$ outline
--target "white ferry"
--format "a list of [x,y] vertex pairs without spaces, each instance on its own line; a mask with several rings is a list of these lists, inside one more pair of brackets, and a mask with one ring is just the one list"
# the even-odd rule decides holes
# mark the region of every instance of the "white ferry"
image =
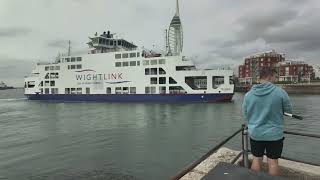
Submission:
[[100,35],[96,34],[90,38],[88,54],[77,56],[68,55],[59,57],[54,63],[38,63],[36,67],[29,76],[25,78],[25,95],[31,100],[83,101],[137,102],[209,102],[230,101],[234,95],[233,72],[230,68],[197,69],[192,61],[182,55],[183,43],[183,36],[182,25],[180,20],[178,0],[176,13],[171,22],[166,37],[167,50],[162,53],[158,53],[140,48],[131,42],[121,38],[117,38],[109,32],[105,32]]

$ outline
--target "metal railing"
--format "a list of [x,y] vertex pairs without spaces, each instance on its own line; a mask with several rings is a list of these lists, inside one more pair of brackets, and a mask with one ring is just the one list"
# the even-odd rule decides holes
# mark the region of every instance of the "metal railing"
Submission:
[[[247,129],[246,125],[242,125],[242,127],[231,135],[225,139],[216,146],[209,151],[204,155],[197,160],[180,171],[174,176],[169,179],[172,180],[178,180],[195,168],[198,165],[214,153],[233,138],[241,132],[241,150],[239,154],[231,161],[231,164],[235,164],[239,159],[242,155],[243,162],[243,166],[247,168],[249,168],[249,159],[248,157],[250,152],[251,152],[248,147],[249,147],[249,138]],[[320,140],[320,135],[307,133],[303,133],[288,131],[284,131],[285,134],[308,137],[313,138],[319,138]],[[320,166],[320,164],[317,164],[312,162],[308,162],[287,157],[281,156],[281,160],[282,159],[298,162],[312,165],[316,166]]]

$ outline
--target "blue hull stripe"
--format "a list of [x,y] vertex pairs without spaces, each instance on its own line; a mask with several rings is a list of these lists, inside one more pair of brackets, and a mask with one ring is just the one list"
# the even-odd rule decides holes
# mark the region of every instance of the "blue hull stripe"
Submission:
[[65,101],[92,101],[127,102],[214,102],[231,101],[233,95],[232,93],[228,94],[224,94],[219,94],[110,94],[112,95],[104,94],[92,94],[88,95],[84,94],[58,94],[54,95],[48,94],[25,94],[29,100],[42,100]]

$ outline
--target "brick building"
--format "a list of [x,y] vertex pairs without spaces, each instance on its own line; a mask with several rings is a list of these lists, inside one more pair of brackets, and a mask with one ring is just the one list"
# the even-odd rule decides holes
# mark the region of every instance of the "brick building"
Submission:
[[279,67],[279,63],[284,62],[285,60],[285,55],[283,54],[278,53],[273,50],[271,51],[257,54],[249,56],[245,58],[245,63],[242,65],[240,65],[238,70],[239,82],[240,83],[250,84],[258,82],[260,79],[260,69],[264,67],[274,67],[278,69]]
[[280,64],[279,78],[279,82],[280,81],[301,82],[310,80],[315,79],[315,73],[313,67],[309,65],[304,62],[298,61],[287,61]]
[[243,65],[240,65],[238,71],[239,83],[244,84],[250,84],[259,82],[260,78],[260,70],[264,67],[273,67],[277,69],[278,75],[278,81],[282,81],[299,82],[307,81],[315,79],[315,73],[313,67],[304,62],[294,61],[285,61],[285,54],[278,53],[273,50],[272,51],[261,53],[254,55],[246,57]]

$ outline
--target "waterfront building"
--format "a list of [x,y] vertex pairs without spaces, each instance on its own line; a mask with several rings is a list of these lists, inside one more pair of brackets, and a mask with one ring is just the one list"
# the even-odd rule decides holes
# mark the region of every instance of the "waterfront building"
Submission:
[[302,61],[286,61],[282,63],[280,63],[279,76],[279,81],[300,82],[309,81],[315,79],[315,73],[313,67],[314,66],[309,65],[306,63]]
[[285,54],[281,53],[278,53],[274,50],[266,52],[260,53],[259,53],[246,57],[243,65],[240,65],[238,71],[239,83],[250,84],[258,82],[260,79],[260,70],[264,67],[274,67],[279,68],[279,63],[285,61]]
[[301,61],[287,60],[285,58],[285,54],[281,53],[278,53],[274,50],[266,52],[257,54],[246,57],[244,64],[238,67],[238,75],[240,84],[252,84],[260,82],[260,70],[264,67],[271,67],[275,68],[278,74],[277,81],[284,82],[302,82],[309,81],[315,79],[315,74],[313,66],[309,65],[305,62]]

